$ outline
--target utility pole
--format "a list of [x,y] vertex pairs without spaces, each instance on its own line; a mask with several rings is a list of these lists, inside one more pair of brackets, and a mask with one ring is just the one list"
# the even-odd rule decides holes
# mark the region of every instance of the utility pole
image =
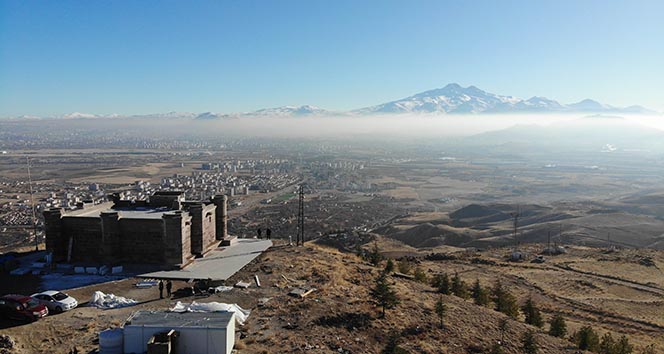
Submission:
[[29,187],[31,202],[33,231],[34,235],[35,243],[35,250],[39,252],[39,241],[37,233],[36,213],[35,209],[34,198],[32,184],[30,169],[30,166],[29,157],[26,157],[27,169],[28,178],[29,182]]
[[300,185],[299,192],[298,218],[298,232],[296,240],[296,246],[304,245],[304,183]]
[[518,219],[520,215],[520,211],[518,205],[517,208],[516,212],[514,212],[510,214],[513,219],[514,237],[514,243],[515,241],[514,247],[514,251],[518,251],[517,229],[518,231]]
[[559,224],[559,237],[561,244],[564,244],[562,230],[562,224]]

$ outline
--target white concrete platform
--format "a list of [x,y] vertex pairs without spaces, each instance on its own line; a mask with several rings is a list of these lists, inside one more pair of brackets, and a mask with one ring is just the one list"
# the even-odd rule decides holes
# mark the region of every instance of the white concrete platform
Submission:
[[160,271],[142,274],[137,277],[150,278],[156,278],[184,280],[196,279],[226,280],[270,247],[272,246],[272,241],[268,240],[254,239],[237,239],[235,243],[231,246],[215,249],[206,254],[204,258],[195,259],[193,263],[181,270],[165,271]]

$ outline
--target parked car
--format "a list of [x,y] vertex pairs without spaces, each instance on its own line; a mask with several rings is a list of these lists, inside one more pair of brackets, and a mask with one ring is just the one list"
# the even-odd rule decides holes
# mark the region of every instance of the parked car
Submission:
[[51,291],[46,291],[32,295],[32,298],[36,299],[40,303],[48,308],[51,312],[55,313],[59,313],[73,309],[77,307],[78,303],[76,299],[64,293],[57,291]]
[[12,319],[26,321],[33,321],[48,315],[48,308],[35,299],[31,297],[23,295],[6,295],[1,297],[0,298],[0,316]]

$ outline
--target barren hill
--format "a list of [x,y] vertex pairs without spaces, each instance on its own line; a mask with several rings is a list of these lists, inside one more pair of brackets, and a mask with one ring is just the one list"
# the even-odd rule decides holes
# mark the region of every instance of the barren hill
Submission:
[[[257,274],[263,286],[238,289],[205,297],[186,297],[177,300],[205,302],[214,301],[233,303],[252,310],[247,323],[238,329],[236,345],[237,353],[379,353],[396,345],[406,353],[486,353],[503,335],[499,325],[504,319],[507,325],[504,333],[506,353],[521,353],[520,337],[527,331],[532,329],[543,353],[577,353],[570,341],[547,335],[548,325],[541,329],[525,324],[522,315],[513,320],[492,309],[455,296],[438,294],[431,285],[392,275],[387,278],[401,302],[382,318],[369,293],[385,263],[375,267],[355,254],[308,242],[303,248],[279,244],[263,254],[226,282],[231,285],[240,280],[249,281]],[[564,315],[570,332],[591,324],[599,334],[610,332],[615,336],[626,335],[638,350],[652,342],[658,351],[664,350],[663,330],[664,282],[661,277],[664,255],[659,251],[621,250],[610,252],[600,249],[576,247],[542,264],[505,262],[509,249],[494,249],[479,253],[462,251],[433,255],[379,236],[376,243],[380,249],[410,249],[412,265],[420,267],[429,278],[438,273],[459,274],[467,284],[478,279],[485,288],[498,280],[523,303],[530,296],[541,307],[545,321],[555,314]],[[106,328],[122,324],[131,312],[141,309],[163,310],[173,306],[176,300],[155,300],[156,289],[135,289],[136,278],[92,286],[69,291],[74,296],[84,301],[96,290],[134,298],[140,301],[138,306],[104,311],[85,306],[23,326],[3,326],[0,332],[11,335],[17,342],[17,353],[67,353],[73,345],[90,353],[97,348],[97,332]],[[443,328],[439,328],[437,318],[432,312],[438,298],[447,305]],[[316,289],[305,298],[288,295],[295,288]],[[532,246],[522,251],[534,255],[542,246]],[[367,242],[364,247],[369,250],[374,242]],[[176,288],[190,285],[177,282]]]
[[[518,243],[544,243],[549,241],[557,243],[594,246],[599,247],[610,245],[639,248],[644,247],[661,249],[664,238],[664,221],[657,217],[645,214],[630,214],[628,203],[634,203],[631,199],[624,202],[622,209],[614,205],[558,205],[546,206],[532,204],[519,206],[517,238]],[[400,241],[415,248],[430,248],[444,245],[460,247],[482,247],[514,245],[514,214],[518,208],[514,205],[497,204],[470,204],[449,213],[416,213],[393,220],[390,224],[373,230],[377,233]]]

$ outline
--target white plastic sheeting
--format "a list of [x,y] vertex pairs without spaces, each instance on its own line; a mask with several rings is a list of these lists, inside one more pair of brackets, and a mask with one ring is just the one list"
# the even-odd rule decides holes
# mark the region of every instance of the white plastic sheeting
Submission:
[[225,292],[233,290],[233,287],[225,286],[218,286],[210,289],[214,290],[211,292],[217,293],[221,292]]
[[136,300],[130,299],[112,294],[106,294],[100,291],[95,291],[90,302],[90,305],[103,309],[108,309],[124,307],[132,306],[138,303]]
[[236,304],[229,304],[216,302],[202,303],[198,303],[194,301],[190,304],[178,301],[174,307],[169,311],[174,312],[234,312],[236,321],[238,325],[243,325],[251,311],[243,309]]

